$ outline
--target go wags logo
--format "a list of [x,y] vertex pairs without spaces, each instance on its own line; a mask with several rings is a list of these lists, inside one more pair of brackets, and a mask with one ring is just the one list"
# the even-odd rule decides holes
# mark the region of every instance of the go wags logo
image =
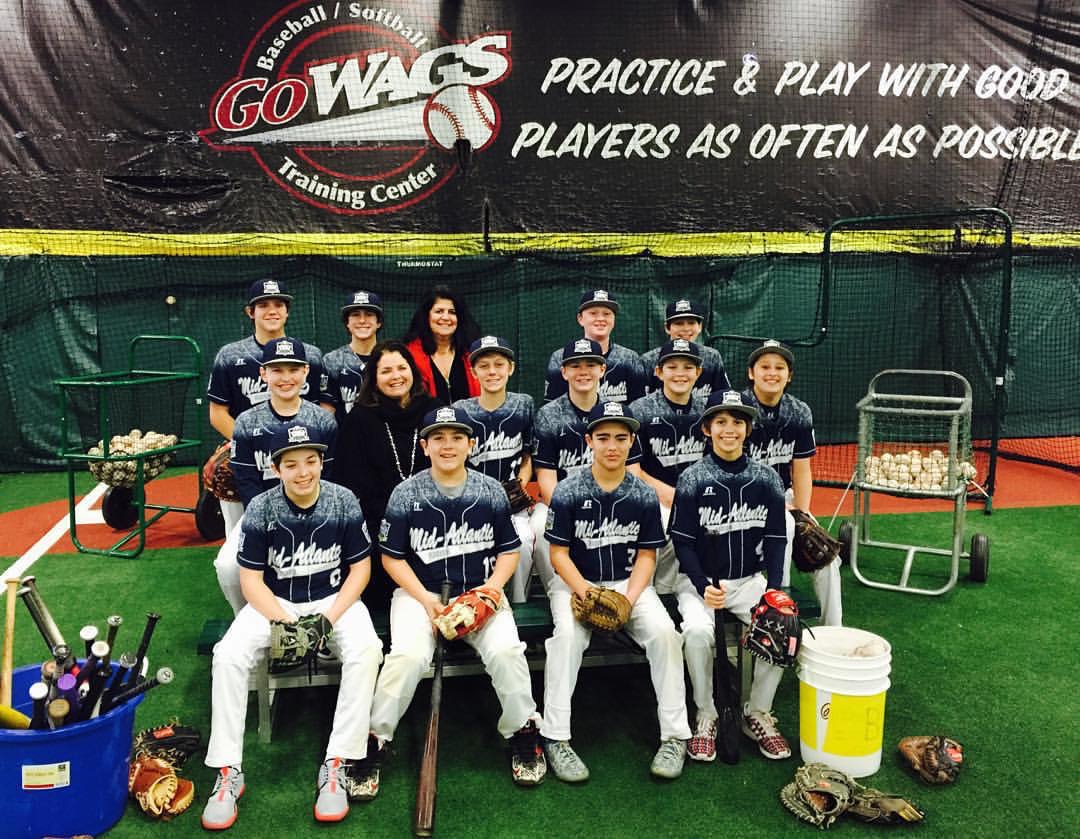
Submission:
[[223,85],[211,99],[210,126],[199,135],[217,151],[250,154],[275,183],[298,199],[334,213],[362,215],[396,211],[428,198],[457,172],[462,144],[479,153],[492,144],[500,129],[500,113],[489,89],[507,77],[511,68],[509,33],[489,33],[449,44],[436,26],[390,8],[359,2],[305,2],[285,6],[259,29],[243,55],[237,75]]

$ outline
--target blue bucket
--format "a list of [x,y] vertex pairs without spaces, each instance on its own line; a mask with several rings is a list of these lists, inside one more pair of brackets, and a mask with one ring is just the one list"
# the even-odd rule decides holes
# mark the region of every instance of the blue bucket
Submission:
[[[100,835],[112,827],[123,815],[128,795],[127,778],[136,707],[145,696],[141,694],[98,718],[48,731],[0,730],[0,825],[4,836],[16,837],[67,836],[79,834]],[[18,668],[13,676],[13,705],[28,716],[33,710],[27,693],[31,684],[40,679],[40,664]]]

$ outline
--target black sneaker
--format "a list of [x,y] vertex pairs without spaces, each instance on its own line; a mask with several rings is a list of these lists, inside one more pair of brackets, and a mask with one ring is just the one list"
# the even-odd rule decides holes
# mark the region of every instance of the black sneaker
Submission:
[[385,745],[381,746],[374,735],[369,735],[367,756],[362,759],[349,761],[346,767],[342,784],[345,789],[349,799],[355,801],[371,801],[377,796],[379,789],[381,765],[385,750]]
[[510,738],[512,776],[515,783],[521,786],[533,786],[541,784],[547,772],[546,760],[540,741],[540,736],[535,722],[531,720]]

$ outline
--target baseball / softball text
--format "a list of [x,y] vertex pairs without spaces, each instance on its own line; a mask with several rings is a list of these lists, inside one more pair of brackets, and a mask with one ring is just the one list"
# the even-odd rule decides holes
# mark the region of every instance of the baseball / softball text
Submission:
[[748,453],[750,458],[771,466],[791,462],[793,458],[795,445],[794,441],[786,442],[779,439],[770,439],[765,448],[755,443],[750,443]]
[[458,556],[490,550],[494,547],[494,527],[488,522],[476,528],[468,524],[453,523],[444,532],[439,529],[410,528],[409,533],[410,546],[423,563],[428,564],[454,556]]
[[598,524],[592,521],[574,520],[574,537],[583,542],[586,548],[593,549],[606,546],[623,544],[636,541],[640,531],[640,522],[636,521],[626,523],[605,519]]
[[268,564],[281,580],[300,576],[306,576],[338,567],[341,555],[341,547],[338,543],[323,549],[313,543],[309,545],[302,541],[290,554],[283,549],[270,547],[268,553]]
[[715,535],[758,527],[764,528],[767,520],[767,507],[763,504],[752,507],[746,504],[736,504],[728,511],[707,507],[699,507],[699,524],[708,534]]

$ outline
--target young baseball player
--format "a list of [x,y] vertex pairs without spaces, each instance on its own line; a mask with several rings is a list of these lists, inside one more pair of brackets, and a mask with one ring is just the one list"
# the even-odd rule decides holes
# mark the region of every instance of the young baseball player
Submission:
[[[689,757],[701,761],[714,761],[718,712],[713,697],[713,657],[727,652],[715,649],[715,609],[725,608],[745,624],[766,590],[780,588],[785,540],[783,490],[775,471],[745,455],[744,445],[758,411],[743,395],[731,390],[710,395],[700,425],[709,442],[709,453],[678,478],[670,530],[679,564],[678,598],[685,657],[697,714],[695,733],[689,744]],[[789,758],[790,748],[778,730],[771,708],[784,669],[755,659],[751,691],[743,710],[743,732],[757,742],[760,752],[769,759]]]
[[[337,432],[337,425],[332,415],[302,398],[301,393],[310,373],[304,342],[288,337],[267,341],[262,350],[259,375],[267,388],[268,399],[240,414],[233,427],[231,465],[242,504],[245,509],[257,495],[276,486],[278,479],[273,467],[271,441],[276,429],[298,420],[309,428],[318,441],[329,448],[324,467],[328,476]],[[214,562],[220,588],[236,614],[245,604],[237,559],[241,530],[235,526],[228,534]]]
[[541,732],[551,769],[564,782],[586,781],[589,771],[571,746],[571,701],[583,655],[593,630],[574,616],[572,597],[584,598],[592,586],[610,588],[624,595],[632,607],[625,629],[645,650],[658,703],[660,746],[651,764],[652,775],[675,779],[682,773],[690,731],[687,720],[681,639],[667,611],[650,583],[654,571],[656,551],[665,541],[656,492],[626,470],[626,463],[639,423],[617,402],[598,403],[590,413],[586,428],[586,440],[594,455],[591,465],[568,476],[556,486],[551,499],[546,536],[556,577],[548,589],[555,632],[546,642],[544,720]]
[[[515,370],[515,354],[506,341],[495,336],[485,336],[472,343],[469,350],[470,362],[481,389],[479,396],[455,402],[453,406],[466,413],[475,430],[476,443],[468,458],[468,466],[505,484],[516,481],[519,488],[518,498],[532,477],[532,456],[534,403],[531,395],[507,392],[507,382]],[[511,520],[521,542],[520,557],[510,584],[511,602],[524,602],[527,598],[535,538],[530,522],[529,507],[512,512]]]
[[[605,368],[598,395],[602,401],[615,401],[627,404],[644,395],[648,376],[637,353],[611,340],[610,336],[614,327],[619,305],[614,296],[601,288],[584,293],[578,308],[577,322],[582,327],[585,339],[597,342],[600,346]],[[545,402],[553,400],[567,392],[567,382],[562,373],[563,350],[556,350],[551,355],[547,368],[544,398]]]
[[366,757],[370,708],[382,647],[360,596],[370,576],[370,538],[358,504],[352,492],[321,479],[325,447],[303,423],[293,422],[277,428],[271,437],[272,467],[281,484],[253,498],[244,516],[239,556],[241,585],[247,602],[213,652],[211,730],[205,763],[218,771],[214,788],[201,816],[204,829],[225,830],[237,820],[237,800],[244,794],[243,749],[250,672],[270,643],[271,621],[295,622],[299,617],[320,614],[334,627],[327,642],[342,663],[341,680],[332,728],[318,776],[314,816],[318,821],[341,821],[350,809],[342,781],[349,762]]
[[[600,401],[599,390],[606,370],[602,348],[597,342],[589,339],[578,339],[567,344],[560,353],[562,375],[568,391],[537,410],[534,432],[536,453],[533,459],[540,498],[532,513],[531,522],[535,534],[534,567],[544,586],[548,588],[554,576],[549,557],[548,543],[545,537],[548,505],[557,483],[568,475],[591,465],[594,454],[584,438],[589,413]],[[635,464],[640,457],[632,452],[628,461]]]
[[[747,442],[748,456],[776,469],[785,490],[787,505],[809,513],[813,482],[810,460],[816,452],[812,414],[808,405],[786,391],[792,377],[794,357],[790,349],[776,340],[768,340],[751,352],[747,363],[750,386],[743,394],[758,411],[758,418]],[[842,625],[842,600],[839,564],[836,560],[812,574],[812,583],[821,608],[821,622],[826,625]],[[782,586],[789,585],[795,522],[789,511],[786,515],[787,545],[784,558]]]
[[[283,280],[259,279],[249,286],[245,312],[252,322],[253,334],[244,339],[224,345],[215,356],[207,392],[210,424],[227,440],[232,440],[234,421],[244,411],[268,400],[268,388],[260,373],[263,349],[269,341],[283,337],[293,296],[289,293]],[[313,345],[305,344],[305,352],[309,367],[309,379],[303,384],[301,395],[307,400],[329,406],[333,402],[327,390],[321,352]],[[234,529],[243,511],[242,503],[233,501],[221,501],[221,509],[227,533]]]
[[[478,586],[500,592],[510,579],[518,559],[519,540],[511,523],[508,497],[498,481],[465,466],[474,441],[472,425],[464,412],[446,405],[429,413],[420,432],[422,444],[432,466],[396,486],[389,500],[379,534],[384,567],[398,586],[392,595],[390,612],[391,648],[377,682],[371,713],[372,755],[365,763],[366,774],[354,773],[365,798],[375,797],[379,783],[379,752],[394,735],[398,723],[409,706],[420,678],[431,664],[436,645],[432,621],[442,609],[439,592],[444,581],[449,581],[451,598]],[[539,715],[532,696],[530,675],[513,616],[505,597],[500,597],[497,611],[479,628],[462,638],[479,653],[502,707],[497,729],[511,746],[511,771],[514,782],[524,786],[540,784],[547,770],[538,734]]]
[[351,409],[359,391],[365,369],[374,347],[378,340],[378,333],[383,321],[383,310],[380,297],[373,292],[359,290],[350,294],[340,312],[350,339],[349,343],[327,353],[323,358],[328,380],[328,389],[337,418],[340,423]]
[[[698,303],[685,299],[680,299],[667,304],[664,328],[670,339],[697,342],[702,332],[705,316],[704,310]],[[702,357],[701,372],[694,390],[694,396],[705,400],[712,392],[730,389],[731,385],[726,372],[721,354],[714,348],[699,343]],[[646,391],[650,393],[662,389],[662,383],[656,371],[661,347],[641,354],[642,364],[648,376]]]
[[[697,395],[696,384],[702,375],[703,363],[702,346],[679,337],[667,342],[657,350],[655,372],[662,388],[632,403],[628,411],[641,424],[635,442],[635,450],[640,451],[640,463],[630,466],[630,471],[651,486],[658,496],[665,533],[669,523],[677,479],[691,465],[701,459],[705,451],[705,440],[700,431],[700,419],[706,399]],[[659,595],[675,593],[678,569],[673,547],[668,540],[658,552],[653,585]]]

